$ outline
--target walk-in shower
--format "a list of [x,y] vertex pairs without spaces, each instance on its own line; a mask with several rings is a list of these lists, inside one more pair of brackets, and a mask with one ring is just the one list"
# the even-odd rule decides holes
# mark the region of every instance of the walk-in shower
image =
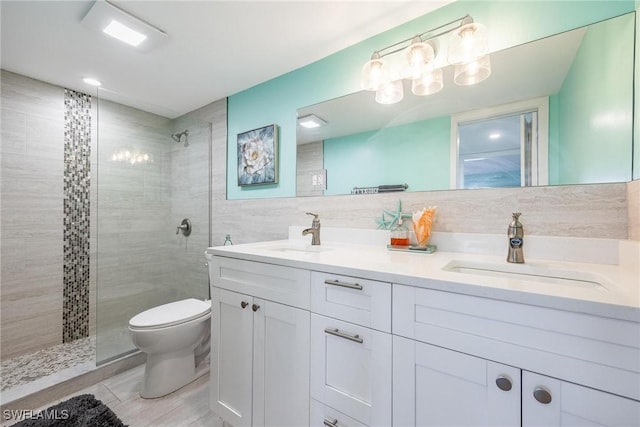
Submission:
[[[203,255],[210,238],[210,170],[211,124],[189,116],[170,119],[7,72],[2,70],[3,128],[20,130],[39,146],[19,147],[20,135],[2,141],[3,157],[12,158],[2,170],[2,235],[12,237],[2,241],[2,362],[0,375],[3,405],[89,372],[106,363],[135,351],[127,328],[130,317],[153,306],[190,297],[204,299],[208,298],[208,277]],[[12,103],[4,97],[14,93],[29,99],[46,99],[46,108],[34,103]],[[176,225],[183,218],[190,218],[194,227],[190,236],[176,235]],[[186,149],[172,141],[185,142]],[[80,102],[88,104],[79,109]]]

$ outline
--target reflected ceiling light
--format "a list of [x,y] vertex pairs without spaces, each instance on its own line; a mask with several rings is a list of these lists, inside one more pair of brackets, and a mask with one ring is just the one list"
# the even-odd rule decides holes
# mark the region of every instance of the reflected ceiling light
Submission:
[[467,63],[457,64],[454,65],[454,81],[457,85],[464,86],[473,85],[482,81],[489,77],[491,73],[491,68],[489,54]]
[[489,136],[490,139],[499,139],[502,135],[500,133],[496,132],[495,133],[491,133]]
[[376,92],[375,99],[377,103],[384,104],[393,104],[399,102],[403,99],[403,87],[402,80],[396,80],[388,82],[379,88]]
[[309,129],[316,128],[327,124],[327,122],[319,117],[313,114],[309,114],[298,119],[298,124],[303,127]]
[[97,0],[89,10],[82,20],[82,23],[91,29],[108,35],[115,38],[140,51],[148,51],[156,47],[166,41],[168,36],[165,32],[158,28],[124,10],[110,2],[105,0]]
[[83,79],[84,83],[88,84],[95,87],[98,87],[102,85],[102,83],[98,80],[94,78],[88,77],[84,78]]
[[[437,54],[435,46],[443,45],[436,41],[441,36],[452,34],[447,55],[448,63],[455,66],[454,83],[464,86],[478,83],[488,78],[491,73],[490,59],[488,53],[488,40],[486,27],[473,21],[470,15],[463,17],[427,31],[408,39],[392,44],[374,52],[369,60],[363,67],[361,73],[361,85],[363,89],[376,92],[376,101],[383,103],[396,103],[403,98],[401,79],[412,79],[412,92],[416,95],[424,96],[436,93],[443,88],[442,68],[437,69],[434,65]],[[404,50],[404,64],[398,78],[393,78],[390,66],[384,57]]]
[[422,75],[412,80],[412,93],[419,96],[424,96],[433,94],[439,92],[443,87],[443,72],[441,67],[432,71],[423,73]]

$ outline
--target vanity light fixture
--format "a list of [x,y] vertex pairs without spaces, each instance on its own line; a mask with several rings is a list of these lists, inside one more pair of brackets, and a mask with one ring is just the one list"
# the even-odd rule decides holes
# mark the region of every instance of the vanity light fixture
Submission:
[[298,118],[298,124],[303,127],[309,129],[316,128],[327,124],[327,122],[314,114],[310,114],[305,116]]
[[104,0],[96,0],[82,20],[82,23],[92,30],[111,36],[118,40],[123,42],[139,51],[148,51],[156,47],[166,41],[168,37],[166,33],[160,29],[137,17],[108,1]]
[[[450,34],[450,39],[448,44],[447,63],[454,65],[454,82],[461,86],[476,84],[488,78],[491,73],[490,59],[488,53],[488,41],[486,28],[481,24],[475,23],[470,14],[407,39],[385,47],[373,53],[370,60],[363,66],[361,84],[363,89],[376,92],[376,101],[383,104],[395,103],[403,99],[403,79],[412,80],[412,93],[421,96],[433,94],[443,89],[443,76],[442,65],[436,66],[437,47],[445,44],[439,42],[438,37]],[[399,71],[393,72],[389,63],[385,57],[404,50],[404,64]]]

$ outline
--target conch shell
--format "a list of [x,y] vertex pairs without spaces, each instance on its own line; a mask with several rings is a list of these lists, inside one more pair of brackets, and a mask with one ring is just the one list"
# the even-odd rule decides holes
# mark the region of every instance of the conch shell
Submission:
[[413,226],[418,246],[422,247],[426,246],[431,234],[431,231],[437,207],[424,208],[420,211],[414,212],[412,216]]

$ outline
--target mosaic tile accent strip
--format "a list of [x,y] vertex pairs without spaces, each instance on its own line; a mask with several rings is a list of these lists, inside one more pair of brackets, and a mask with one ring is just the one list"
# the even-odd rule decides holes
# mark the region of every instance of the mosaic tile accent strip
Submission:
[[63,344],[89,335],[89,278],[90,254],[89,250],[90,226],[90,165],[91,143],[91,96],[70,90],[65,88],[64,137],[64,230],[63,234],[64,244],[63,313]]

